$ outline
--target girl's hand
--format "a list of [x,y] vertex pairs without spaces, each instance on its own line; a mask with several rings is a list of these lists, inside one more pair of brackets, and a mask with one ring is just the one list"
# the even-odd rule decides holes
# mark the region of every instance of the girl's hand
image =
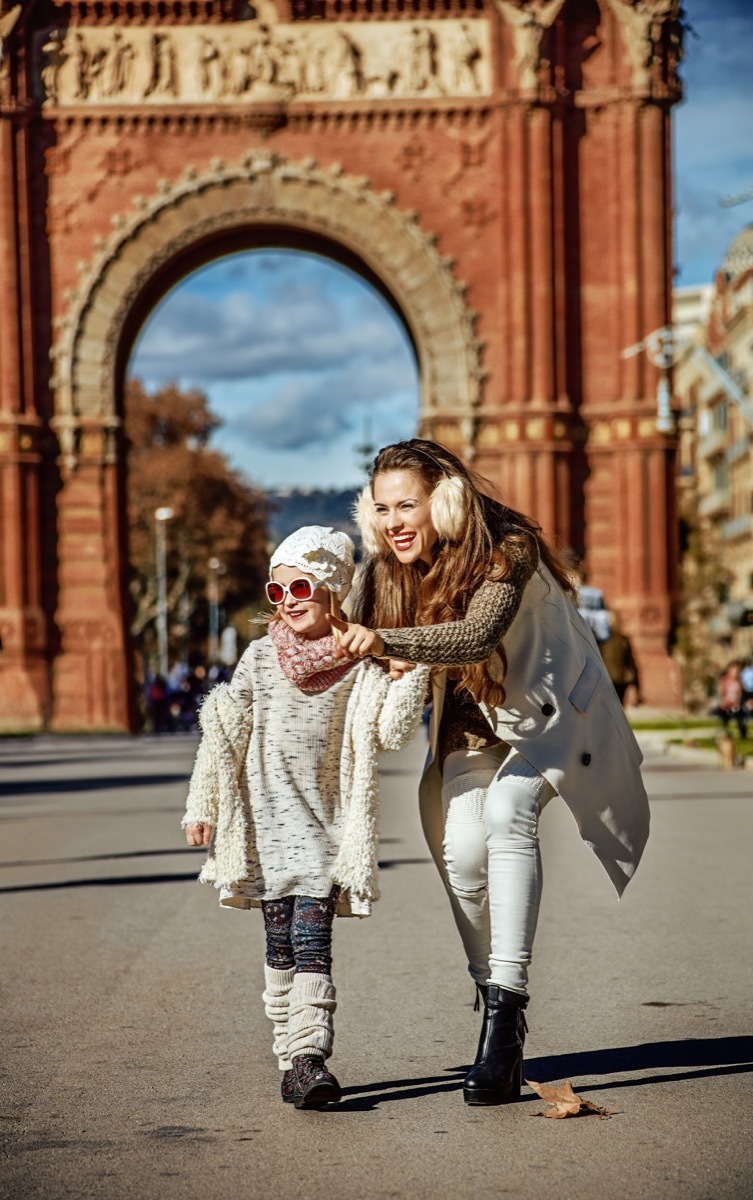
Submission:
[[187,842],[189,846],[194,847],[208,846],[211,839],[213,827],[209,824],[201,822],[186,823],[185,830]]
[[384,652],[384,644],[380,635],[375,631],[361,625],[350,623],[328,614],[328,619],[333,630],[337,644],[334,654],[335,659],[352,659],[361,658],[371,655],[378,657],[382,656]]
[[395,659],[389,659],[389,675],[391,679],[396,680],[401,679],[406,673],[416,669],[416,664],[405,660]]

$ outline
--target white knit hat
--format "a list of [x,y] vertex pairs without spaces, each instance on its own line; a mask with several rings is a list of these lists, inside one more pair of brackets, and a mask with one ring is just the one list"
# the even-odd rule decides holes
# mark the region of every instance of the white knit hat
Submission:
[[341,603],[350,591],[354,573],[354,544],[348,535],[331,527],[315,526],[304,526],[288,536],[275,550],[270,561],[270,578],[273,567],[283,565],[296,568],[315,577],[319,583],[327,587],[336,594]]

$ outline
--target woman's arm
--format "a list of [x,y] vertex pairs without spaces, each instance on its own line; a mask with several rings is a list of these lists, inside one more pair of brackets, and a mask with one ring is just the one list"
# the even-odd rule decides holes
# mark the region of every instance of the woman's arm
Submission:
[[458,620],[420,627],[378,630],[384,646],[384,655],[433,665],[458,666],[485,661],[493,653],[512,622],[519,608],[524,589],[536,566],[531,560],[521,565],[512,578],[504,581],[485,581],[471,599],[465,617]]

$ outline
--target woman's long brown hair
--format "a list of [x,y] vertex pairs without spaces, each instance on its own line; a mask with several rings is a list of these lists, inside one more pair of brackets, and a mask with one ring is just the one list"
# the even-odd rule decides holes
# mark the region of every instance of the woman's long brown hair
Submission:
[[[572,592],[572,583],[557,553],[543,539],[540,526],[531,518],[503,505],[489,494],[493,489],[489,482],[467,468],[455,455],[438,443],[421,439],[413,439],[383,448],[375,458],[370,475],[372,496],[375,477],[388,471],[407,470],[419,476],[428,496],[443,476],[459,476],[464,482],[466,512],[459,540],[440,539],[435,546],[433,563],[429,567],[421,561],[402,565],[385,540],[384,549],[368,559],[363,569],[355,620],[372,628],[393,628],[421,626],[462,619],[473,595],[485,580],[503,581],[509,577],[522,555],[532,556],[537,564],[540,557],[563,588]],[[460,682],[476,699],[495,707],[504,703],[504,686],[490,675],[487,661],[462,667]],[[504,672],[507,665],[500,645]]]

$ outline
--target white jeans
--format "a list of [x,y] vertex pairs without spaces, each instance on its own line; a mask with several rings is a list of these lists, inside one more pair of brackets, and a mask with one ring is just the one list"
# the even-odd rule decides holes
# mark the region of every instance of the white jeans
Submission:
[[555,790],[520,754],[504,745],[482,751],[460,751],[450,754],[443,765],[442,812],[422,813],[425,836],[446,886],[456,924],[468,959],[470,972],[476,983],[494,983],[514,992],[527,994],[527,978],[538,915],[542,885],[541,863],[538,838],[538,817]]

